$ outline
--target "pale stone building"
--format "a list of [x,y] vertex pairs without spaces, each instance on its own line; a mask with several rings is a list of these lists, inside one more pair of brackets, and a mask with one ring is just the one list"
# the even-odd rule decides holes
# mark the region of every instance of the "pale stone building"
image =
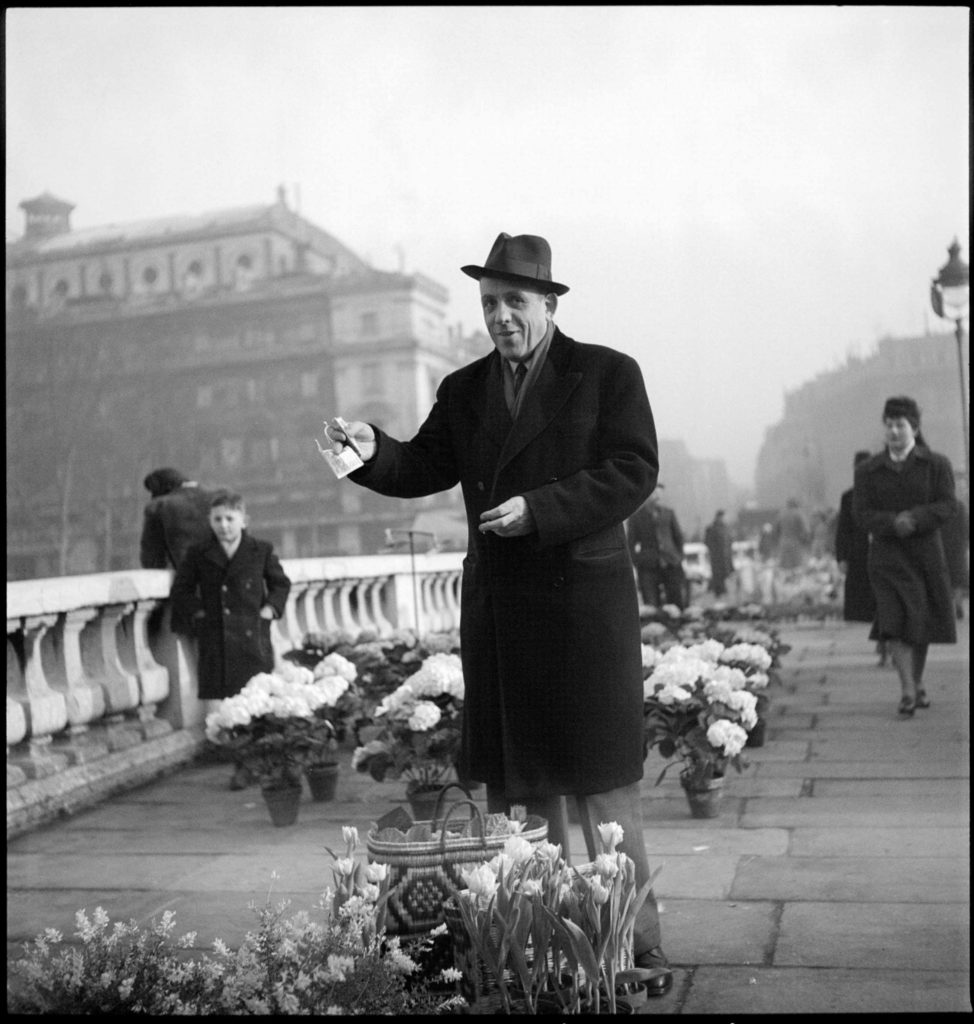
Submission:
[[20,204],[26,216],[24,235],[6,246],[6,317],[8,579],[103,571],[136,566],[147,471],[171,464],[206,486],[231,486],[245,494],[255,534],[273,541],[282,558],[367,553],[382,547],[387,528],[409,528],[419,511],[455,511],[459,491],[415,502],[392,500],[335,481],[316,452],[324,418],[337,413],[380,423],[398,437],[411,435],[432,403],[436,386],[447,372],[490,350],[484,333],[466,337],[447,321],[447,289],[422,274],[378,271],[333,237],[289,208],[282,188],[275,203],[72,231],[72,204],[46,193]]

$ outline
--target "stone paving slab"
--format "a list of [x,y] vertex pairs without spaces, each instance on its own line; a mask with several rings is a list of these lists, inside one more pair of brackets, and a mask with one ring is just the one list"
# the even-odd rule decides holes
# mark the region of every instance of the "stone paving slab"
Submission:
[[765,963],[778,925],[779,908],[776,903],[757,901],[714,901],[703,899],[683,899],[672,897],[658,897],[662,927],[667,955],[673,965],[715,964],[738,963],[759,965]]
[[782,914],[773,960],[774,966],[838,967],[864,969],[887,968],[897,965],[914,970],[945,971],[963,971],[970,968],[969,906],[911,903],[909,929],[902,928],[903,906],[896,903],[791,903],[786,905]]
[[910,778],[898,779],[873,778],[865,780],[857,779],[817,779],[814,783],[813,794],[815,798],[839,796],[943,796],[955,800],[958,806],[969,802],[970,790],[970,779],[914,779]]
[[891,779],[895,778],[920,779],[970,778],[970,763],[965,759],[958,758],[947,761],[932,761],[918,757],[916,761],[817,761],[777,762],[773,764],[755,766],[754,770],[761,776],[768,774],[778,778],[841,779]]
[[969,976],[962,972],[926,972],[901,969],[860,971],[846,969],[717,967],[703,966],[694,971],[685,993],[678,996],[681,1014],[718,1014],[730,1022],[740,1015],[764,1014],[897,1013],[971,1013]]
[[90,918],[97,906],[102,906],[113,920],[143,920],[159,902],[159,892],[108,886],[97,890],[65,887],[61,888],[47,887],[41,890],[13,889],[8,882],[7,898],[7,940],[16,944],[32,940],[48,927],[57,928],[67,939],[72,936],[76,928],[75,915],[79,909],[85,909]]
[[789,832],[781,829],[717,829],[689,826],[662,830],[653,830],[651,821],[644,830],[646,844],[651,856],[667,854],[710,856],[734,856],[758,854],[771,856],[787,854],[789,845]]
[[661,869],[659,875],[653,884],[654,892],[660,897],[698,898],[704,900],[720,900],[729,898],[741,858],[737,856],[710,855],[704,858],[698,856],[654,855],[651,859],[651,870]]
[[740,821],[743,827],[806,827],[814,825],[840,827],[846,826],[879,827],[907,826],[912,827],[956,827],[960,822],[956,798],[891,796],[874,801],[847,796],[806,798],[791,800],[772,798],[749,802]]
[[961,858],[969,855],[970,847],[970,831],[966,824],[951,829],[939,828],[797,828],[790,831],[790,855],[797,857],[840,857],[857,856],[865,859],[873,857],[946,857]]
[[119,888],[137,890],[167,889],[185,877],[188,870],[206,865],[209,855],[152,856],[123,853],[95,858],[54,853],[40,858],[36,856],[12,854],[7,853],[7,888],[24,890],[69,888],[102,892]]
[[893,898],[900,903],[969,903],[969,861],[965,858],[861,858],[857,857],[801,858],[750,857],[741,859],[729,894],[730,898],[791,901],[890,902]]

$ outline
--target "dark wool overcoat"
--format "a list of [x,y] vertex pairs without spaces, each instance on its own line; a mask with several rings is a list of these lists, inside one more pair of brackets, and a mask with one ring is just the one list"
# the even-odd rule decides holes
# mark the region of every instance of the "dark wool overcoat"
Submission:
[[[955,612],[940,529],[957,511],[953,474],[949,459],[918,444],[899,468],[884,451],[855,466],[853,508],[856,521],[870,535],[868,570],[878,609],[870,635],[871,639],[899,639],[911,644],[956,643]],[[893,524],[898,512],[911,510],[917,522],[917,532],[907,537],[897,537]]]
[[200,699],[219,699],[235,695],[252,676],[273,669],[274,657],[270,633],[271,622],[259,616],[262,604],[270,604],[280,618],[291,586],[270,543],[253,537],[244,531],[237,551],[230,560],[216,537],[190,547],[174,578],[170,595],[174,631],[197,635],[199,648],[198,674]]
[[[655,425],[639,367],[632,358],[608,348],[578,343],[555,329],[545,361],[513,423],[505,401],[501,357],[495,352],[445,377],[431,412],[411,442],[399,442],[377,429],[376,457],[350,478],[382,494],[413,498],[461,485],[467,513],[469,539],[462,580],[461,648],[465,685],[465,712],[459,774],[503,790],[510,799],[603,792],[638,781],[643,775],[642,677],[640,631],[634,576],[623,524],[655,487],[659,468]],[[504,538],[478,532],[480,514],[519,494],[527,500],[537,531],[522,537]]]
[[847,563],[844,585],[843,617],[846,621],[873,622],[876,610],[876,602],[868,574],[867,563],[869,547],[869,534],[857,525],[853,513],[853,489],[851,488],[841,494],[836,530],[835,546],[836,561]]
[[152,499],[145,507],[140,542],[140,563],[143,568],[177,568],[190,545],[207,540],[212,534],[209,521],[211,494],[197,486],[191,487],[182,486],[169,493]]

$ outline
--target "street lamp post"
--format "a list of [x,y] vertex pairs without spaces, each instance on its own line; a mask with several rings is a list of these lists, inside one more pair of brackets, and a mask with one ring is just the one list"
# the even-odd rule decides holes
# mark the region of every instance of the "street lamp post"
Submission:
[[970,474],[967,394],[966,389],[966,375],[963,360],[963,319],[969,313],[969,267],[960,257],[960,246],[956,238],[948,248],[949,260],[939,271],[938,277],[931,282],[931,304],[937,316],[954,321],[958,356],[962,411],[962,422],[965,464],[965,481],[969,487]]

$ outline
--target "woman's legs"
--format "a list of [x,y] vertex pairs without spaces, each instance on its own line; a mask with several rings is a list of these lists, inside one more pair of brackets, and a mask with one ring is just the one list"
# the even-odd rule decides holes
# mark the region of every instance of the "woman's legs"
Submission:
[[912,645],[912,659],[913,675],[916,693],[915,703],[918,708],[928,708],[930,704],[926,694],[923,678],[929,645],[925,644]]
[[914,646],[900,640],[888,640],[888,646],[889,652],[901,683],[902,697],[899,710],[901,714],[912,715],[914,709],[916,697],[916,682],[914,664]]

